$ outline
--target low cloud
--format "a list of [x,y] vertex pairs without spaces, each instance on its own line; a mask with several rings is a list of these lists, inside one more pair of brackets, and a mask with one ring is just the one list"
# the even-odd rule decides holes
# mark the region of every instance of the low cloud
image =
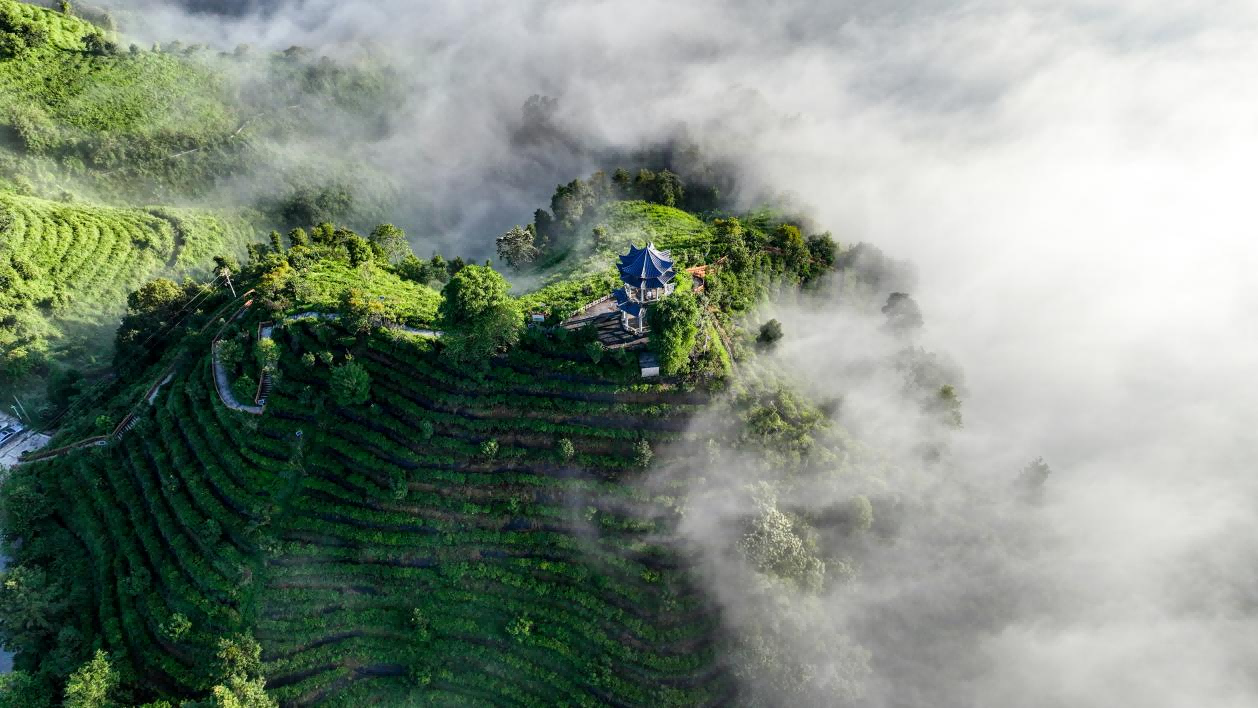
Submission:
[[[917,266],[926,348],[948,354],[965,373],[965,429],[954,436],[946,468],[920,468],[892,490],[922,508],[841,593],[823,595],[825,617],[871,653],[863,701],[875,706],[1250,706],[1258,703],[1253,675],[1258,502],[1250,454],[1258,445],[1258,395],[1248,371],[1258,356],[1252,185],[1258,154],[1258,104],[1251,73],[1258,60],[1258,11],[1248,2],[964,2],[624,3],[539,1],[503,4],[315,1],[273,4],[231,16],[185,13],[165,3],[128,0],[130,30],[144,37],[282,49],[296,43],[344,58],[386,56],[403,68],[409,99],[393,111],[393,131],[365,155],[422,198],[443,205],[441,220],[411,226],[468,253],[486,253],[493,234],[527,221],[557,183],[599,166],[599,156],[666,137],[681,124],[714,155],[738,161],[747,195],[781,191],[843,242],[869,241]],[[845,375],[845,366],[885,356],[890,345],[861,315],[828,302],[778,308],[788,334],[776,359],[807,389],[846,398],[838,420],[909,467],[916,430],[885,424],[905,415],[874,379]],[[522,151],[511,139],[523,100],[533,93],[559,97],[559,120],[572,143]],[[1037,454],[1055,469],[1040,506],[1015,505],[1002,485]]]

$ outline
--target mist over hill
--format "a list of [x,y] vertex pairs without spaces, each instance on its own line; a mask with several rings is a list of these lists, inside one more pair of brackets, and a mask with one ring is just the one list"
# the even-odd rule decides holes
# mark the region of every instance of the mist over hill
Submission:
[[[885,453],[882,487],[803,488],[780,506],[819,515],[855,494],[907,512],[897,541],[863,556],[857,581],[801,602],[800,641],[791,648],[825,678],[860,676],[864,693],[843,694],[856,706],[1249,706],[1257,703],[1253,559],[1257,554],[1258,486],[1248,469],[1258,423],[1248,369],[1258,355],[1258,293],[1248,269],[1258,258],[1246,204],[1258,148],[1258,108],[1249,77],[1258,57],[1258,13],[1250,3],[1042,1],[941,3],[930,0],[763,3],[465,2],[166,2],[119,1],[123,30],[144,42],[205,42],[226,52],[241,44],[277,52],[296,44],[346,63],[380,61],[397,69],[398,102],[383,107],[384,130],[355,144],[355,158],[388,176],[396,195],[385,210],[422,247],[488,257],[494,236],[531,218],[556,185],[684,135],[714,161],[735,167],[734,206],[751,207],[769,198],[846,244],[869,242],[914,265],[913,293],[928,323],[912,345],[947,353],[964,375],[965,422],[943,459],[923,461],[922,447],[935,433],[901,397],[901,373],[886,364],[904,342],[882,330],[883,316],[837,282],[813,295],[766,305],[755,319],[778,318],[787,334],[770,359],[801,389],[835,402],[828,418]],[[720,497],[720,483],[690,487],[680,538],[697,550],[709,589],[735,623],[756,617],[755,571],[732,563],[728,530],[756,513],[762,500]],[[1011,480],[1041,454],[1054,470],[1037,505],[1015,503]],[[719,482],[751,486],[766,475],[763,459],[730,445]],[[699,475],[679,461],[659,472],[661,484]],[[520,109],[533,95],[556,98],[553,109],[527,115]],[[222,186],[223,196],[253,192],[252,178]],[[278,152],[330,149],[294,139]],[[698,417],[695,430],[720,432],[722,421]],[[682,446],[677,460],[707,454]]]

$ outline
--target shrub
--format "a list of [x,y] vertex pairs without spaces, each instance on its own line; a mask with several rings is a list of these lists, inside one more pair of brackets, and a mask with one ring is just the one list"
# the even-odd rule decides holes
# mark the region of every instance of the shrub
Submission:
[[112,704],[109,696],[117,686],[119,678],[117,672],[112,668],[107,655],[103,650],[98,649],[93,658],[73,673],[66,686],[64,705],[68,708],[104,708]]
[[675,293],[649,308],[648,320],[651,331],[650,345],[659,357],[662,374],[673,375],[683,373],[688,369],[689,359],[697,340],[697,322],[699,315],[699,305],[692,293]]
[[492,438],[481,443],[480,448],[480,455],[487,459],[492,459],[496,457],[499,451],[499,445],[497,441]]
[[771,319],[760,326],[757,342],[766,347],[770,347],[780,340],[783,336],[782,324],[777,319]]
[[334,400],[341,405],[356,405],[364,403],[370,398],[370,376],[364,367],[356,362],[351,361],[332,369],[330,376],[330,387]]
[[653,458],[654,454],[650,444],[646,439],[641,439],[634,444],[634,464],[641,468],[647,468],[650,464]]
[[191,621],[184,615],[180,613],[175,613],[170,616],[167,622],[162,625],[162,631],[165,636],[173,641],[178,641],[188,633],[192,627]]
[[459,364],[483,362],[497,351],[515,344],[522,326],[522,315],[518,304],[508,294],[509,286],[502,276],[492,269],[484,266],[467,266],[458,271],[443,289],[444,298],[438,311],[444,332],[445,354]]
[[532,620],[525,615],[521,615],[512,620],[507,627],[508,634],[514,638],[519,642],[524,642],[531,634],[534,624]]
[[575,455],[575,447],[571,440],[567,438],[563,438],[558,441],[557,450],[560,458],[565,461],[571,461]]

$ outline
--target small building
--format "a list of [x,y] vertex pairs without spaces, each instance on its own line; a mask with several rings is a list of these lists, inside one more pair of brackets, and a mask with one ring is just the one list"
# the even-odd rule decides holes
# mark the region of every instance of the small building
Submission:
[[639,353],[639,359],[641,378],[647,378],[658,377],[660,374],[660,368],[658,360],[655,354],[649,351],[643,351]]
[[629,253],[620,257],[619,272],[624,286],[614,291],[613,296],[621,316],[621,327],[627,331],[640,334],[646,330],[646,312],[650,303],[665,297],[673,292],[675,273],[670,253],[656,249],[653,243],[648,243],[644,249],[631,245]]

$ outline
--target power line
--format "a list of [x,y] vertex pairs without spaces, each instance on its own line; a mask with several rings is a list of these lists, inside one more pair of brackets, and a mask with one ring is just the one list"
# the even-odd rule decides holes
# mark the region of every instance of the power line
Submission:
[[[141,342],[136,346],[147,354],[152,352],[148,346],[149,342],[159,335],[166,336],[193,314],[192,306],[199,300],[213,294],[213,288],[223,276],[220,275],[208,283],[204,284],[202,292],[192,298],[179,309],[175,314],[184,313],[182,317],[154,330]],[[66,408],[40,427],[38,432],[45,433],[49,431],[67,415],[76,409],[95,402],[95,397],[113,382],[110,378],[99,382],[81,394]],[[228,302],[235,302],[238,297]]]

